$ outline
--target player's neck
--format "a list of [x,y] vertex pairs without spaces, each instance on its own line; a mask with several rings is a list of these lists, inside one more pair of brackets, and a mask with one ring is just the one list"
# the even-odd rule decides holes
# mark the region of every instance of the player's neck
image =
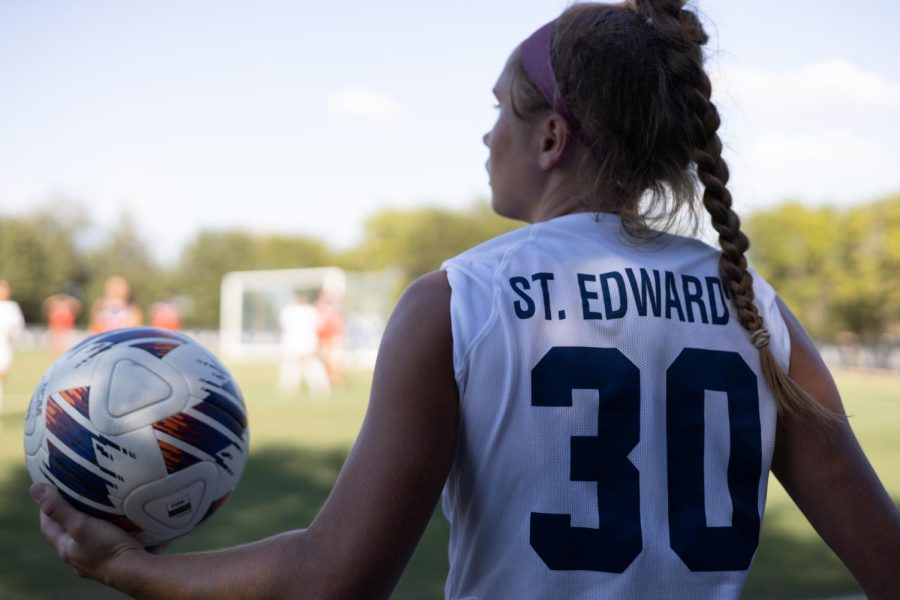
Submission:
[[546,221],[560,216],[590,210],[586,207],[584,199],[588,196],[575,179],[567,174],[550,174],[539,199],[532,210],[528,222],[535,223]]

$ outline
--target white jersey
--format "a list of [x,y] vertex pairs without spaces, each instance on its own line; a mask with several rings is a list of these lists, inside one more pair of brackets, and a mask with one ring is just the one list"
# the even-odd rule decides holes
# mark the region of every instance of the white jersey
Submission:
[[9,300],[0,301],[0,374],[6,373],[12,361],[12,343],[14,338],[18,336],[24,328],[24,319],[19,306],[15,301]]
[[[454,369],[460,397],[460,429],[457,452],[443,495],[443,509],[451,523],[450,570],[444,593],[451,599],[738,598],[756,551],[775,437],[776,405],[762,375],[758,353],[734,315],[719,275],[719,251],[693,239],[665,234],[641,244],[629,242],[616,215],[579,213],[532,225],[491,240],[443,263],[450,284]],[[755,294],[770,333],[776,361],[787,367],[790,341],[770,286],[755,276]]]
[[318,330],[321,323],[321,317],[319,311],[309,303],[295,303],[286,306],[281,310],[279,318],[282,334],[282,351],[285,355],[297,357],[314,356],[318,350],[319,346]]

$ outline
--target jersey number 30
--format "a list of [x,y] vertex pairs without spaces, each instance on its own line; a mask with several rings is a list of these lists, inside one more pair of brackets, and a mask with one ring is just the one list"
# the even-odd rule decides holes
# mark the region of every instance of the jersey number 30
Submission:
[[[666,409],[669,539],[671,548],[691,571],[748,570],[759,539],[758,489],[761,473],[761,435],[756,375],[738,353],[686,348],[666,371]],[[599,395],[598,432],[596,436],[572,436],[570,442],[570,480],[596,482],[599,528],[572,527],[570,514],[530,513],[530,544],[541,558],[552,570],[581,570],[622,573],[642,552],[639,473],[628,457],[640,440],[640,371],[621,351],[611,348],[553,347],[532,370],[532,407],[572,407],[572,389],[598,390]],[[706,389],[727,393],[730,446],[727,480],[733,511],[731,527],[707,527],[704,498],[704,406]]]

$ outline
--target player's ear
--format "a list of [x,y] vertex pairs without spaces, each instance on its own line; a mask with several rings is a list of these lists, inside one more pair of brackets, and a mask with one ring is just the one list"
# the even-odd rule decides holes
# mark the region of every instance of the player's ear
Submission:
[[566,120],[556,112],[552,112],[549,116],[539,122],[537,135],[540,135],[540,145],[538,157],[538,163],[542,170],[547,171],[553,168],[562,161],[567,149],[572,142],[572,132]]

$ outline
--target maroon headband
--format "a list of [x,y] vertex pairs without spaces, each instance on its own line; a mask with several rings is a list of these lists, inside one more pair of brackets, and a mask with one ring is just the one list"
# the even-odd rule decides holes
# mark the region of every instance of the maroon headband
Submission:
[[551,60],[551,42],[556,20],[553,20],[542,26],[521,44],[519,50],[519,58],[529,79],[540,92],[550,106],[564,117],[576,134],[580,133],[580,127],[577,120],[568,108],[560,91]]

